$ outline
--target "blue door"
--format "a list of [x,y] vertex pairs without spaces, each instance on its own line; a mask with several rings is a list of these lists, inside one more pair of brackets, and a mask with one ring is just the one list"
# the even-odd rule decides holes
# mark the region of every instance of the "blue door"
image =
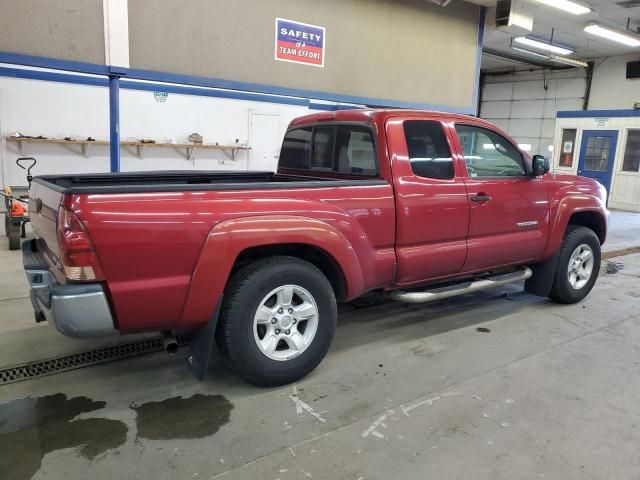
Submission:
[[603,185],[609,194],[614,164],[618,134],[618,130],[586,130],[583,132],[577,173],[579,175],[595,179]]

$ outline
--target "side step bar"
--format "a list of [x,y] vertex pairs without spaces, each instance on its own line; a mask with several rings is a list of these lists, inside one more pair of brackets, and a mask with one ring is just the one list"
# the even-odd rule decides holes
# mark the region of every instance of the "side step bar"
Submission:
[[465,282],[458,284],[450,285],[423,291],[415,291],[411,292],[403,291],[392,291],[387,294],[392,300],[410,303],[424,303],[448,298],[491,288],[528,279],[532,276],[532,271],[529,267],[525,267],[517,271],[495,275],[479,280]]

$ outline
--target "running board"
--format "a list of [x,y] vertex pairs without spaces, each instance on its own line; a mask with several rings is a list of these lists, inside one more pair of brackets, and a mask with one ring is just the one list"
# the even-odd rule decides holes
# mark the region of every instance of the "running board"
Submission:
[[392,291],[387,294],[392,300],[410,303],[424,303],[448,298],[479,291],[528,279],[532,276],[532,271],[529,267],[525,267],[520,270],[513,272],[490,276],[479,280],[471,281],[432,289],[424,291],[409,292],[405,291]]

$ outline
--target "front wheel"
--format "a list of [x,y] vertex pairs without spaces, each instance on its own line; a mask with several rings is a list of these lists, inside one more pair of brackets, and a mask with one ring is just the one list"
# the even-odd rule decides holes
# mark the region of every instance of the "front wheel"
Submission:
[[331,285],[321,271],[306,261],[294,257],[278,256],[260,261],[243,268],[234,275],[226,290],[216,337],[220,349],[228,365],[246,380],[260,386],[276,386],[291,383],[310,373],[320,362],[328,351],[335,332],[337,317],[336,301]]
[[598,276],[600,268],[601,258],[600,242],[597,236],[591,229],[581,226],[569,225],[561,248],[558,264],[550,296],[551,299],[559,303],[570,304],[579,302],[586,297],[593,287]]

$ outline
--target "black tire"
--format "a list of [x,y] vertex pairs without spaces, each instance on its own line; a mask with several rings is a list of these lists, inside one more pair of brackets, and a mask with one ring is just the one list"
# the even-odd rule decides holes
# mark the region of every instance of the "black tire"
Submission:
[[8,238],[9,234],[9,223],[10,225],[8,214],[6,213],[5,212],[4,219],[5,234]]
[[10,222],[9,221],[9,226],[8,230],[9,234],[9,250],[16,250],[20,249],[21,244],[20,233],[20,225]]
[[[571,304],[579,302],[587,296],[593,287],[595,283],[599,273],[601,261],[601,252],[599,239],[593,230],[585,227],[573,225],[568,225],[560,251],[558,263],[551,292],[549,296],[554,302],[565,304]],[[593,255],[593,264],[590,276],[585,284],[579,288],[574,288],[570,283],[568,270],[571,257],[578,247],[585,245],[591,248]]]
[[[258,261],[241,269],[233,276],[226,289],[216,334],[218,346],[226,362],[235,372],[248,381],[259,386],[269,387],[289,384],[302,378],[316,368],[328,351],[335,332],[337,319],[337,308],[335,296],[330,283],[320,270],[310,263],[295,257],[277,256]],[[294,358],[283,360],[274,360],[262,352],[254,335],[254,318],[266,295],[284,285],[292,285],[299,286],[310,294],[317,307],[317,328],[313,337],[306,348]]]

